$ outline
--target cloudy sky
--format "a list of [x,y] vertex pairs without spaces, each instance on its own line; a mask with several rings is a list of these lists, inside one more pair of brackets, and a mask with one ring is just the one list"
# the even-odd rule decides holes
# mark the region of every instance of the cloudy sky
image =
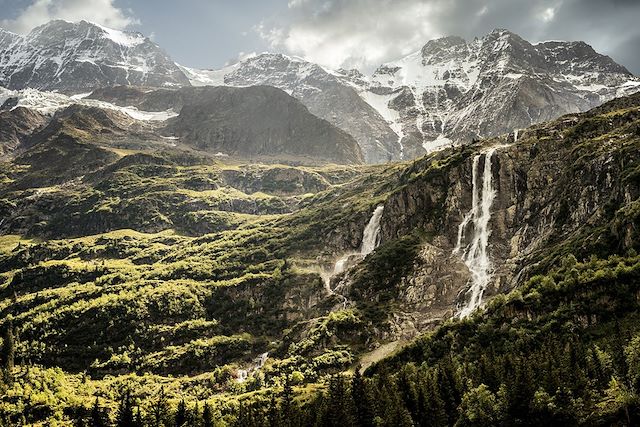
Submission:
[[495,28],[507,28],[531,41],[554,40],[584,40],[601,52],[609,55],[636,74],[640,73],[640,0],[179,0],[0,0],[0,26],[22,34],[52,18],[72,20],[86,19],[111,27],[141,31],[165,48],[176,61],[193,67],[216,68],[252,52],[275,51],[297,55],[330,67],[357,67],[369,71],[385,61],[392,60],[417,50],[429,39],[445,35],[460,35],[468,39],[485,34]]

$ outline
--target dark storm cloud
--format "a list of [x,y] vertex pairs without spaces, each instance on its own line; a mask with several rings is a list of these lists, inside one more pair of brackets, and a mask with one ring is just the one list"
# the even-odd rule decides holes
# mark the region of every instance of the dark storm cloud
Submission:
[[552,39],[563,40],[584,40],[600,52],[609,55],[636,73],[640,73],[640,25],[640,0],[393,0],[290,0],[288,14],[274,21],[264,23],[258,30],[274,46],[330,66],[361,66],[372,68],[382,62],[397,58],[421,47],[428,39],[446,35],[460,35],[468,39],[486,34],[495,28],[506,28],[533,42]]

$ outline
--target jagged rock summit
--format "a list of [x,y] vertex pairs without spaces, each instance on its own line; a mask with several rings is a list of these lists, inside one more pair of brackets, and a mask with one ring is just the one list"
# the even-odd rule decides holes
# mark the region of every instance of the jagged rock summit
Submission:
[[397,135],[378,111],[363,98],[358,95],[358,90],[345,82],[337,73],[303,59],[280,54],[263,53],[220,70],[211,71],[182,68],[190,78],[193,85],[215,85],[238,86],[268,85],[278,87],[301,101],[313,113],[352,135],[358,142],[368,163],[380,163],[402,159],[402,154]]
[[[277,87],[302,102],[310,112],[352,136],[357,142],[367,163],[380,163],[414,158],[447,146],[500,135],[569,113],[585,111],[616,97],[628,95],[640,90],[640,80],[621,65],[582,42],[551,41],[534,44],[507,30],[499,29],[470,42],[454,35],[428,41],[422,48],[405,57],[382,65],[370,77],[357,70],[331,70],[300,58],[271,53],[256,55],[219,70],[200,70],[178,65],[156,45],[140,33],[114,30],[84,21],[76,23],[52,21],[23,36],[0,30],[0,86],[15,90],[26,88],[77,94],[120,85],[145,87],[224,86],[240,87],[266,85]],[[7,97],[0,88],[0,99]]]
[[85,21],[74,23],[60,20],[56,20],[35,28],[28,35],[22,36],[0,29],[0,85],[9,89],[33,88],[43,90],[55,90],[74,93],[90,91],[98,87],[119,85],[174,86],[190,85],[188,79],[166,53],[148,38],[139,33],[115,30]]
[[554,41],[532,44],[511,31],[497,29],[487,35],[469,42],[457,36],[445,37],[427,42],[422,49],[399,60],[382,65],[367,79],[355,80],[345,73],[345,79],[359,87],[361,96],[377,108],[402,138],[402,142],[412,153],[420,154],[419,145],[428,151],[455,143],[500,135],[563,115],[587,110],[614,98],[640,91],[640,80],[609,57],[598,53],[585,43]]

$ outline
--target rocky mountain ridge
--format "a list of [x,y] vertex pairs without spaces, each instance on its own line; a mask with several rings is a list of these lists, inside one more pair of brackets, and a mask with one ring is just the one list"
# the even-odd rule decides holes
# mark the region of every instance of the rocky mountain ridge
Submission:
[[189,85],[189,81],[164,51],[142,34],[111,29],[85,21],[74,23],[60,20],[56,20],[35,28],[25,36],[15,34],[0,29],[0,86],[10,89],[21,89],[30,88],[50,91],[54,90],[74,94],[91,91],[99,87],[118,85],[160,86],[180,86]]
[[167,89],[139,88],[123,86],[96,90],[92,95],[73,96],[30,89],[8,92],[6,100],[0,107],[0,118],[6,126],[0,146],[8,159],[41,142],[50,140],[64,133],[93,144],[129,150],[141,150],[171,148],[197,150],[203,155],[259,160],[267,163],[280,162],[315,164],[330,162],[341,164],[356,164],[364,162],[358,143],[350,135],[312,114],[296,99],[274,87],[257,86],[240,88],[222,87],[188,87]]
[[543,42],[534,45],[506,30],[498,30],[469,42],[454,36],[429,41],[417,52],[379,67],[370,77],[355,70],[330,70],[299,58],[267,53],[251,57],[219,70],[199,70],[175,64],[159,47],[139,33],[117,31],[83,21],[78,23],[54,21],[34,29],[29,35],[21,36],[5,31],[0,32],[0,85],[10,89],[56,90],[75,95],[99,88],[120,85],[159,87],[171,86],[208,85],[244,86],[267,85],[278,87],[302,102],[312,114],[326,120],[357,139],[367,164],[414,158],[451,144],[466,143],[478,138],[492,137],[566,114],[587,110],[608,100],[640,91],[640,80],[610,58],[596,52],[584,42]]
[[380,110],[407,140],[418,140],[427,151],[454,143],[468,142],[473,139],[492,137],[571,113],[585,111],[611,99],[637,92],[640,88],[640,80],[610,58],[596,52],[584,42],[544,42],[533,45],[514,33],[498,29],[481,38],[468,42],[459,37],[446,37],[430,41],[420,50],[402,59],[383,65],[367,80],[351,80],[354,85],[361,87],[361,94]]
[[221,70],[211,71],[182,68],[190,79],[193,85],[215,85],[238,86],[269,85],[280,88],[301,101],[313,113],[352,135],[359,143],[368,163],[381,163],[401,159],[401,147],[398,143],[398,137],[376,110],[362,99],[351,85],[345,85],[336,73],[302,59],[279,54],[265,53],[245,60]]
[[[356,70],[328,70],[298,58],[275,54],[261,54],[241,61],[224,69],[209,71],[183,68],[193,84],[242,86],[256,84],[267,84],[282,88],[305,103],[311,111],[351,133],[358,139],[369,162],[385,160],[384,150],[392,160],[413,158],[451,144],[468,143],[475,139],[492,137],[571,113],[585,111],[613,98],[628,95],[640,90],[640,80],[610,58],[596,52],[584,42],[565,42],[555,41],[532,44],[511,32],[499,29],[469,43],[460,37],[451,36],[428,41],[422,49],[404,58],[382,65],[369,77]],[[347,114],[336,96],[341,93],[342,98],[352,91],[356,91],[366,103],[379,113],[395,135],[371,133],[382,146],[365,142],[359,137],[360,129],[354,131],[352,120],[343,119],[364,110],[351,100],[357,109]],[[362,123],[372,124],[380,119],[366,112]],[[328,98],[327,92],[335,94]]]

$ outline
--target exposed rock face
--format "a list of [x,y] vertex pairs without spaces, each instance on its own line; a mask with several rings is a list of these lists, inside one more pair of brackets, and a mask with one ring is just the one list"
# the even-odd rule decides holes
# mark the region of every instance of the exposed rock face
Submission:
[[194,85],[219,85],[242,86],[266,84],[278,87],[300,100],[314,113],[353,135],[359,143],[368,163],[413,158],[454,143],[470,142],[473,138],[488,138],[556,118],[563,114],[585,111],[611,99],[640,91],[640,80],[610,58],[596,52],[584,42],[545,42],[534,45],[507,30],[496,30],[484,37],[470,42],[454,36],[429,41],[422,49],[404,58],[381,66],[370,78],[355,70],[329,71],[317,65],[298,59],[276,54],[262,54],[221,70],[211,71],[182,68]]
[[[10,187],[22,189],[38,186],[59,185],[77,177],[77,174],[85,174],[93,172],[116,160],[118,156],[114,153],[93,144],[85,143],[72,136],[62,132],[51,139],[41,143],[17,157],[14,162],[19,165],[25,165],[29,167],[29,171],[21,180]],[[69,165],[75,165],[71,169]]]
[[[11,92],[1,108],[7,111],[29,111],[42,118],[41,129],[31,126],[27,117],[20,117],[21,126],[26,126],[24,138],[29,140],[28,147],[51,138],[55,135],[67,133],[84,141],[123,149],[170,148],[197,149],[216,155],[286,162],[357,164],[363,162],[363,156],[357,143],[350,135],[312,114],[299,101],[276,88],[267,86],[242,88],[220,87],[187,87],[176,89],[118,86],[96,90],[90,97],[71,97],[58,93],[29,89]],[[5,130],[7,151],[13,150],[18,142],[8,124]],[[6,121],[17,112],[3,113]]]
[[265,86],[259,86],[248,88],[229,88],[223,87],[195,89],[189,90],[193,95],[180,111],[179,116],[171,120],[167,130],[188,143],[200,149],[215,153],[220,152],[231,155],[250,156],[295,156],[308,157],[341,163],[362,163],[363,157],[356,141],[350,135],[327,122],[311,114],[299,101],[276,88]]
[[330,188],[330,185],[325,178],[316,173],[285,167],[275,167],[266,169],[258,166],[248,167],[239,170],[227,170],[223,174],[225,180],[231,187],[239,189],[248,194],[259,192],[282,195],[315,193]]
[[242,157],[276,157],[284,161],[302,159],[351,164],[363,162],[362,152],[352,136],[310,113],[302,103],[281,90],[271,86],[255,86],[246,88],[224,87],[201,87],[174,89],[141,90],[128,88],[114,88],[99,90],[93,93],[91,97],[119,105],[132,104],[144,111],[160,111],[171,110],[179,112],[178,116],[170,120],[164,132],[171,137],[177,137],[184,143],[204,151]]
[[[414,158],[452,144],[468,142],[475,138],[488,138],[558,117],[563,114],[584,111],[613,98],[640,91],[640,80],[610,58],[599,54],[584,42],[545,42],[534,45],[505,30],[496,30],[482,38],[469,42],[459,37],[448,37],[429,41],[420,51],[382,66],[370,77],[356,70],[329,70],[307,61],[278,54],[264,54],[249,58],[221,70],[197,70],[177,65],[157,46],[141,34],[114,30],[86,22],[53,21],[35,29],[26,37],[0,30],[0,85],[13,89],[30,88],[78,93],[118,85],[158,87],[200,85],[252,86],[268,85],[280,88],[303,103],[311,113],[326,120],[356,138],[367,164]],[[128,107],[127,96],[140,98],[139,89],[121,90],[120,99]],[[147,97],[147,107],[155,108],[163,102],[163,96],[154,99]]]
[[0,110],[0,155],[6,154],[18,149],[23,142],[34,132],[43,127],[47,123],[48,119],[37,112],[21,107],[9,110]]
[[345,74],[345,79],[362,88],[360,94],[383,114],[402,138],[402,142],[408,155],[415,156],[452,143],[469,142],[474,138],[492,137],[555,118],[563,114],[585,111],[613,98],[640,91],[640,80],[610,58],[596,52],[584,42],[547,42],[533,45],[507,30],[496,30],[482,38],[469,42],[459,37],[447,37],[430,41],[419,51],[399,60],[381,66],[367,82]]
[[90,91],[98,87],[119,85],[174,86],[190,85],[188,79],[169,57],[156,45],[141,34],[114,30],[84,21],[73,23],[58,20],[47,23],[34,29],[26,37],[0,30],[0,85],[12,89],[34,88],[44,90],[55,90],[74,93]]
[[359,143],[367,163],[378,163],[401,159],[401,152],[398,137],[379,113],[362,99],[354,88],[332,73],[317,65],[297,58],[293,58],[278,54],[264,54],[245,60],[228,68],[212,72],[184,69],[191,76],[193,85],[217,85],[240,86],[267,85],[278,87],[298,99],[313,113],[352,135]]
[[390,340],[405,339],[410,339],[456,315],[462,289],[459,284],[466,283],[470,280],[469,272],[460,258],[449,251],[427,243],[420,252],[414,264],[412,274],[403,278],[399,286],[398,303],[403,307],[401,312],[394,313],[388,332],[383,333],[383,337]]
[[[628,173],[640,164],[637,147],[640,95],[611,102],[584,114],[567,115],[553,122],[532,127],[520,133],[517,144],[511,134],[486,141],[481,145],[443,152],[416,162],[403,173],[400,189],[387,198],[382,219],[382,247],[420,228],[431,237],[401,279],[393,284],[395,298],[389,314],[387,327],[379,331],[380,336],[391,340],[407,338],[457,313],[469,285],[469,271],[458,254],[453,253],[459,225],[472,205],[472,166],[474,155],[490,147],[496,147],[491,170],[495,197],[491,206],[490,233],[488,244],[491,279],[485,291],[485,299],[518,286],[537,271],[571,253],[579,257],[595,253],[622,253],[631,248],[638,237],[636,208],[640,194],[640,183]],[[359,269],[367,268],[366,262],[347,274],[339,285],[350,299],[356,299],[350,287]],[[382,299],[386,289],[369,295],[368,300]],[[481,158],[480,171],[485,159]]]

